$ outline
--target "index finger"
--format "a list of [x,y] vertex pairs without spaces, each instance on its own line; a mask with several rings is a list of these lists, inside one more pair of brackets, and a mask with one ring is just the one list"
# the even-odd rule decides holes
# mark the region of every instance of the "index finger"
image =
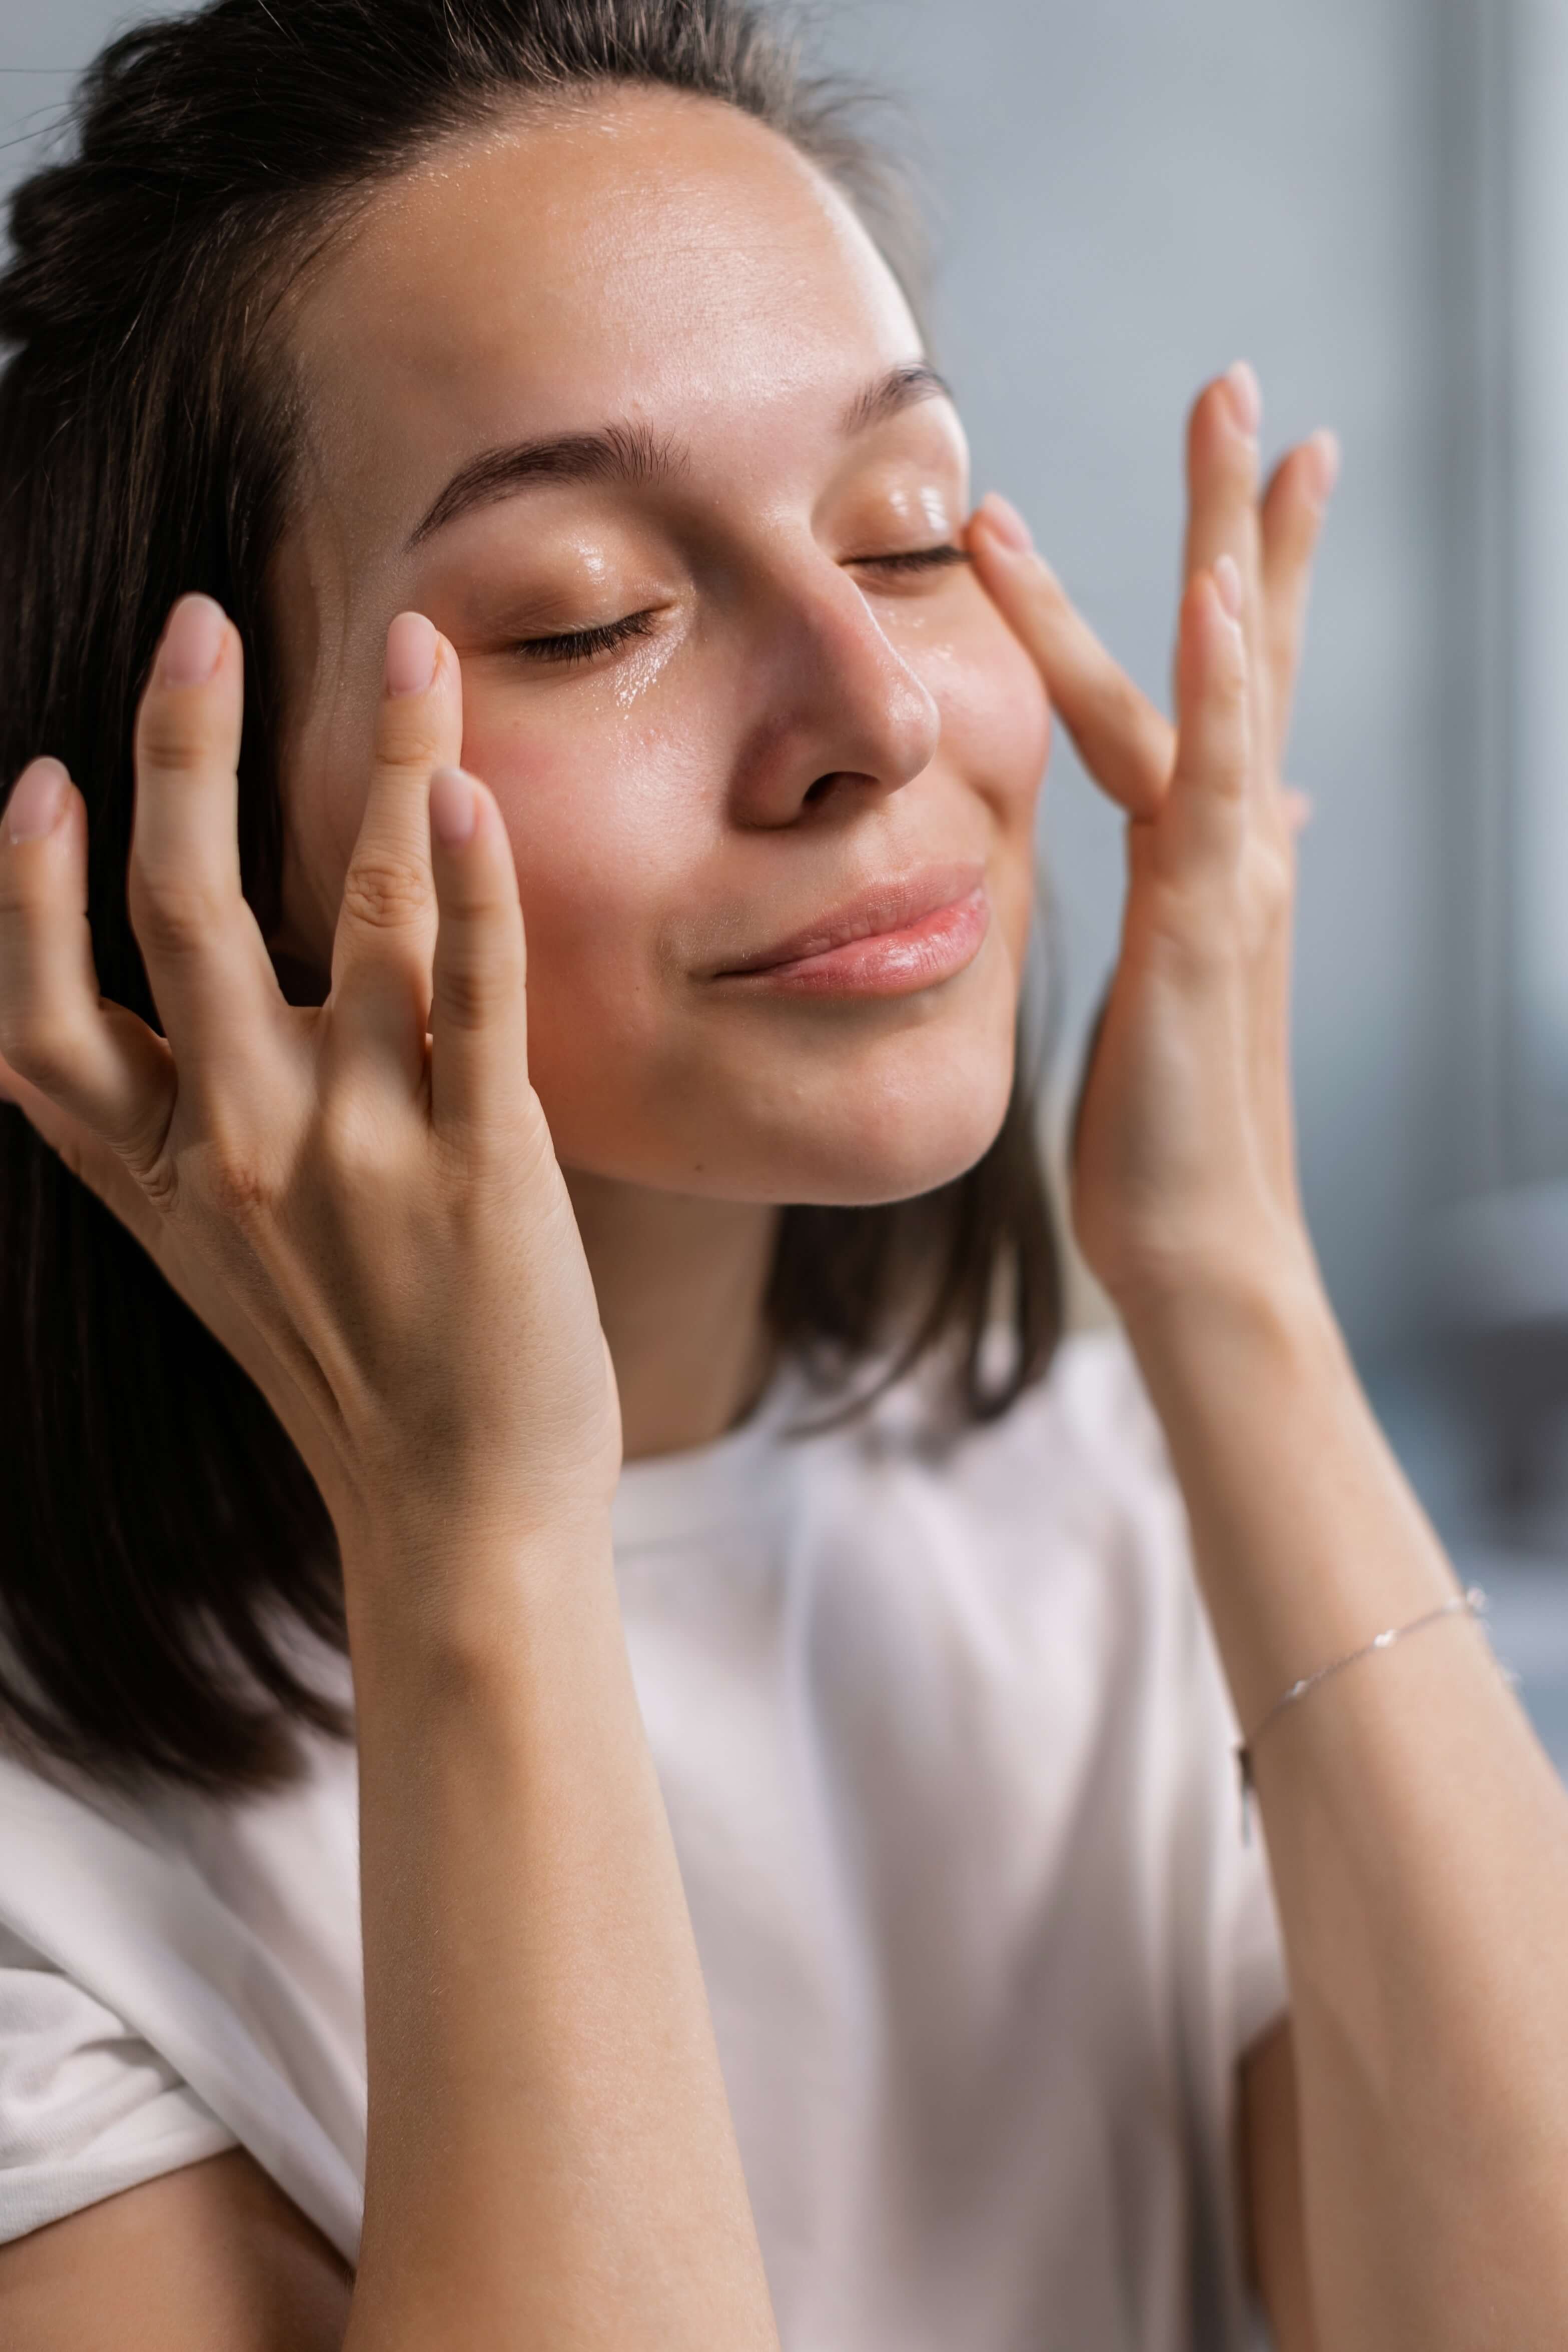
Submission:
[[[1188,583],[1228,555],[1236,566],[1241,588],[1240,623],[1246,643],[1255,748],[1266,755],[1274,741],[1270,671],[1266,660],[1262,534],[1258,508],[1262,401],[1257,375],[1248,363],[1239,361],[1226,375],[1210,383],[1194,403],[1188,420],[1186,458],[1189,507],[1183,573]],[[1264,755],[1255,764],[1253,782],[1260,798],[1271,799],[1276,784],[1271,761]]]
[[243,651],[239,633],[213,598],[188,593],[173,607],[139,703],[134,724],[134,801],[126,898],[154,1004],[181,1072],[182,1089],[201,1095],[219,1076],[240,1093],[276,1030],[281,994],[256,919],[243,891],[237,832],[237,770],[243,715]]
[[1034,549],[1020,517],[994,493],[982,501],[969,525],[968,546],[981,581],[1034,659],[1090,776],[1132,818],[1148,819],[1159,814],[1174,765],[1176,746],[1174,728],[1117,664],[1074,607],[1052,570]]

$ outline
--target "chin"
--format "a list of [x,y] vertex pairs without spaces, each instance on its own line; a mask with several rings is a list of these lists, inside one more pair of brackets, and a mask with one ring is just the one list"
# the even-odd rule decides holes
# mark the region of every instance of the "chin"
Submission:
[[[820,1092],[787,1133],[770,1132],[747,1157],[749,1168],[738,1169],[734,1152],[714,1154],[709,1170],[732,1195],[817,1206],[878,1206],[916,1197],[955,1181],[985,1156],[1003,1125],[1011,1095],[1015,1066],[1010,1045],[1006,1052],[980,1052],[933,1072],[927,1064],[913,1084],[846,1087],[840,1098]],[[724,1185],[723,1158],[730,1159],[730,1184]]]
[[985,1157],[1005,1119],[1015,1077],[1017,1005],[1009,973],[983,1003],[868,1037],[797,1031],[789,1040],[726,1037],[718,1052],[707,1037],[661,1055],[653,1038],[617,1039],[621,1050],[600,1060],[540,1055],[533,1074],[562,1163],[610,1181],[717,1201],[756,1203],[875,1207],[917,1197],[955,1181]]

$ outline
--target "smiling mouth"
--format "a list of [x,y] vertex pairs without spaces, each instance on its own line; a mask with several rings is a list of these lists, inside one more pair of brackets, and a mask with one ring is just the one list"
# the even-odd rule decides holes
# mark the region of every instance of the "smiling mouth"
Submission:
[[793,966],[857,942],[903,934],[930,916],[952,908],[984,888],[984,866],[973,860],[923,866],[887,883],[874,885],[801,929],[710,974],[715,980],[742,977]]
[[953,977],[974,961],[991,928],[991,906],[979,868],[947,868],[942,879],[933,868],[892,891],[870,895],[815,929],[807,949],[782,956],[775,948],[767,958],[717,972],[712,978],[743,992],[823,996],[896,997],[926,989]]

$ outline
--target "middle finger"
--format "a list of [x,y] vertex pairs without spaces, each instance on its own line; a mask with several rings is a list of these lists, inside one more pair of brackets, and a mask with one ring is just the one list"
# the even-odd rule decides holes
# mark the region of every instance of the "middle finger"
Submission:
[[332,950],[330,1052],[334,1080],[396,1075],[411,1094],[424,1071],[433,959],[438,922],[429,842],[428,792],[434,768],[460,762],[462,741],[461,677],[456,652],[425,614],[405,610],[389,625],[369,792],[345,878]]

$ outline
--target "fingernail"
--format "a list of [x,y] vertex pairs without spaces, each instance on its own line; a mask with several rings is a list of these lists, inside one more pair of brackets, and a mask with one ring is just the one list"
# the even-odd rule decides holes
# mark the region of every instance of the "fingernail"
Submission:
[[42,837],[51,831],[64,808],[68,775],[61,762],[47,756],[34,761],[22,772],[11,793],[6,813],[8,836],[12,843]]
[[447,766],[437,769],[432,774],[429,790],[429,802],[432,827],[438,839],[448,847],[460,846],[471,837],[477,822],[477,795],[472,779],[462,770]]
[[411,611],[399,614],[389,626],[386,646],[385,687],[389,696],[395,697],[427,691],[435,677],[438,636],[431,622],[422,614]]
[[1242,610],[1242,584],[1238,568],[1234,559],[1227,553],[1223,553],[1216,560],[1213,568],[1214,576],[1223,606],[1233,621],[1239,621]]
[[1017,509],[1000,492],[989,491],[982,501],[978,511],[984,517],[994,535],[1005,544],[1019,551],[1031,551],[1034,544],[1029,528]]
[[1239,430],[1249,438],[1258,437],[1262,419],[1262,399],[1260,384],[1256,372],[1249,362],[1238,360],[1227,373],[1226,382],[1235,418]]
[[215,672],[225,638],[226,618],[222,607],[211,597],[195,592],[182,597],[174,606],[164,633],[158,663],[158,683],[177,688],[207,681]]
[[1331,497],[1340,478],[1342,461],[1342,446],[1337,434],[1325,428],[1313,435],[1310,445],[1317,456],[1317,495],[1319,503],[1325,505]]

